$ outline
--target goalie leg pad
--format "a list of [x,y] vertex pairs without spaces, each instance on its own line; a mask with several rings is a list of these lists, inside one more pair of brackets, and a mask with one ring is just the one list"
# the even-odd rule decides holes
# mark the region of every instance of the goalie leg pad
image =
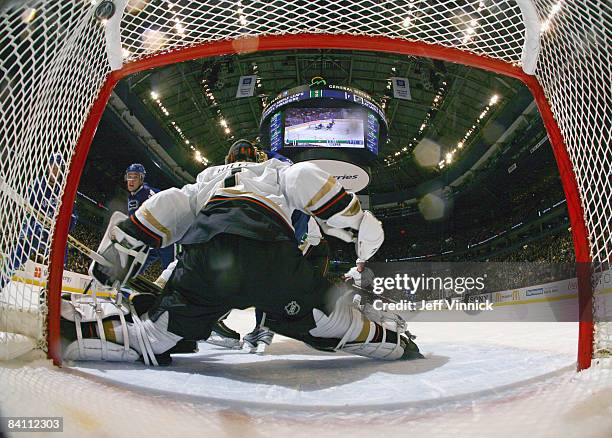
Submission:
[[393,330],[386,324],[380,324],[369,319],[367,314],[363,313],[352,304],[353,293],[348,292],[337,299],[334,309],[329,316],[318,309],[313,309],[313,315],[316,325],[309,333],[314,337],[323,338],[339,338],[340,340],[335,348],[336,351],[344,351],[354,354],[371,358],[386,360],[392,360],[414,358],[419,356],[406,355],[408,347],[413,352],[418,353],[418,347],[408,338]]
[[[74,323],[77,339],[65,349],[65,358],[72,360],[90,360],[133,361],[141,357],[145,364],[158,365],[156,356],[166,352],[176,345],[182,338],[168,331],[168,312],[164,312],[153,322],[146,313],[141,318],[136,312],[130,302],[118,304],[110,299],[91,296],[72,294],[70,300],[62,300],[61,311],[62,318]],[[97,328],[96,332],[97,338],[84,338],[82,331],[81,323],[95,323]],[[107,335],[111,335],[114,342],[107,341]],[[105,326],[103,320],[107,320],[111,323]],[[131,322],[125,319],[129,315]]]
[[[67,360],[100,360],[133,362],[139,358],[140,354],[134,349],[130,347],[127,323],[124,316],[130,312],[124,305],[119,305],[108,299],[99,299],[95,296],[72,294],[69,300],[61,299],[61,317],[65,320],[74,323],[77,339],[68,345],[64,350],[63,357]],[[126,340],[123,345],[108,341],[104,330],[103,319],[116,318],[121,326],[121,330]],[[82,331],[82,323],[96,323],[98,338],[84,338]]]
[[126,351],[122,345],[116,344],[98,339],[82,339],[73,342],[64,348],[63,356],[64,360],[84,361],[100,361],[104,360],[108,361],[125,362],[136,362],[140,356],[138,352],[132,349]]

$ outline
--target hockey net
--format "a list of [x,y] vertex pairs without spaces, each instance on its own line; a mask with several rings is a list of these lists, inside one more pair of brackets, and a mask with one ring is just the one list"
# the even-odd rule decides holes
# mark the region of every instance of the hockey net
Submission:
[[[593,262],[597,271],[605,268],[612,255],[612,181],[610,61],[610,3],[593,0],[409,0],[391,1],[369,0],[266,0],[205,1],[114,0],[115,15],[102,21],[95,13],[109,9],[109,3],[98,0],[42,0],[7,4],[0,14],[0,184],[0,245],[2,289],[0,295],[0,353],[7,359],[28,348],[42,349],[57,359],[57,350],[47,342],[59,331],[57,308],[69,215],[91,138],[115,81],[129,73],[191,58],[257,50],[312,48],[368,49],[426,56],[472,65],[519,77],[529,85],[542,112],[556,155],[568,201],[578,261]],[[45,191],[35,180],[47,177],[58,153],[61,160],[53,192],[59,202],[42,205],[35,201]],[[581,326],[580,367],[589,366],[593,328],[588,321]],[[596,321],[595,352],[609,350],[612,340],[607,324]],[[581,291],[585,307],[601,322],[611,309],[598,307],[597,293],[590,309],[591,287]],[[20,252],[45,267],[38,275],[26,266],[13,269]],[[33,208],[50,220],[42,231],[32,224]]]

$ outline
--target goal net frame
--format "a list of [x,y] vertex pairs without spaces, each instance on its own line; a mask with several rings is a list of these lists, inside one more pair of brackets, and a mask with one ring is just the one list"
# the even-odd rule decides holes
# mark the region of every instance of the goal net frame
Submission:
[[[554,38],[563,38],[563,21],[556,22],[555,13],[579,14],[564,3],[550,0],[516,0],[516,5],[520,6],[523,22],[519,28],[523,36],[521,59],[495,58],[472,48],[462,49],[428,40],[405,39],[389,32],[368,32],[337,29],[310,33],[298,29],[274,32],[246,31],[238,35],[220,32],[216,39],[167,48],[151,47],[140,56],[126,59],[120,48],[129,32],[122,34],[121,21],[125,16],[135,22],[136,13],[127,14],[128,0],[117,0],[115,15],[104,23],[104,38],[95,45],[95,50],[104,50],[109,68],[102,82],[98,86],[92,103],[86,107],[75,109],[83,115],[78,139],[67,152],[69,164],[58,209],[55,213],[55,222],[48,260],[48,275],[46,287],[47,312],[45,320],[48,356],[57,364],[61,364],[60,331],[60,300],[66,243],[72,208],[92,140],[107,103],[117,82],[129,75],[146,70],[189,60],[258,51],[315,49],[358,50],[424,57],[462,64],[518,79],[531,91],[547,131],[558,167],[566,198],[578,270],[579,308],[579,339],[577,351],[577,366],[579,370],[589,367],[592,359],[594,338],[592,262],[605,263],[609,260],[612,245],[608,237],[603,236],[603,243],[593,249],[594,233],[604,233],[609,230],[596,220],[593,210],[585,200],[589,193],[584,176],[579,180],[575,171],[582,168],[577,163],[580,145],[572,145],[573,149],[568,149],[566,139],[572,126],[563,115],[551,105],[551,95],[558,106],[565,96],[556,95],[559,89],[550,84],[550,73],[541,73],[548,65],[541,66],[542,57],[555,52],[550,49],[543,55],[540,51],[542,44],[554,45]],[[92,25],[97,5],[93,4],[81,24],[84,28]],[[445,0],[450,7],[465,3],[478,7],[491,2]],[[597,7],[597,2],[581,0],[577,6],[587,11]],[[399,1],[406,6],[423,4],[426,0]],[[76,29],[70,36],[77,39],[87,32]],[[542,36],[544,26],[553,27],[551,36]],[[334,5],[344,3],[339,0],[324,2]],[[611,214],[604,208],[602,221]],[[609,41],[603,40],[603,49],[609,49]],[[0,251],[7,253],[10,248],[0,246]],[[274,20],[281,21],[281,15],[274,15]],[[361,0],[369,5],[376,1]],[[267,10],[265,4],[257,12]],[[559,120],[563,120],[563,131],[559,125]],[[367,9],[361,16],[368,18]],[[53,0],[38,0],[52,4]],[[223,24],[224,18],[220,16],[218,21]],[[543,87],[541,76],[546,76]],[[558,3],[562,6],[555,11]],[[509,0],[503,3],[515,3]]]

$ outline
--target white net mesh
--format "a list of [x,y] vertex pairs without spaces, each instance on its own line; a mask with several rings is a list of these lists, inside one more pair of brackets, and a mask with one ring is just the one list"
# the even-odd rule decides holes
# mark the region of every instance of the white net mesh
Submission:
[[[2,259],[0,274],[0,335],[0,357],[9,357],[14,354],[6,340],[10,332],[28,335],[39,348],[46,349],[46,275],[55,221],[74,149],[90,107],[104,78],[109,71],[104,53],[103,33],[100,25],[91,18],[91,5],[80,2],[33,2],[28,5],[7,9],[0,17],[1,62],[0,67],[0,130],[2,141],[0,148],[0,229],[0,252]],[[33,326],[41,328],[33,333]]]
[[[537,4],[543,28],[541,43],[542,47],[537,73],[565,142],[577,181],[587,229],[591,255],[598,273],[609,267],[609,263],[612,259],[612,128],[611,87],[612,69],[610,61],[611,40],[610,27],[612,10],[609,1],[570,1],[556,2],[537,0]],[[595,353],[609,351],[612,344],[612,330],[609,323],[612,313],[602,296],[612,292],[604,287],[596,287],[601,278],[595,275],[594,318],[597,322],[595,333]]]
[[[10,321],[8,309],[36,314],[36,326],[45,328],[45,273],[27,272],[28,258],[48,267],[54,224],[72,156],[89,111],[110,71],[105,35],[109,35],[111,57],[129,63],[146,57],[211,42],[249,37],[254,42],[258,36],[308,33],[366,35],[436,44],[518,65],[523,61],[527,29],[529,5],[535,4],[537,27],[542,26],[542,45],[536,75],[543,87],[564,138],[577,177],[593,259],[603,264],[612,256],[611,195],[612,191],[610,130],[612,126],[610,106],[610,3],[597,1],[507,0],[419,0],[387,1],[377,0],[207,1],[115,0],[121,17],[117,38],[113,39],[113,19],[105,25],[92,15],[100,1],[41,0],[4,8],[0,17],[0,134],[0,176],[3,185],[0,194],[0,253],[2,257],[0,308],[0,332],[25,333],[45,350],[45,329],[25,330]],[[56,184],[50,183],[51,160],[57,152],[61,156]],[[33,209],[52,221],[36,218]],[[0,344],[6,356],[7,337]]]

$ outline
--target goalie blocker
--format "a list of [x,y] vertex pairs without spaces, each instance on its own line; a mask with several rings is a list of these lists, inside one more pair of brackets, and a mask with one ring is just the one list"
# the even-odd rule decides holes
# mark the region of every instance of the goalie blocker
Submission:
[[150,245],[133,236],[134,232],[130,229],[128,216],[116,210],[111,217],[108,225],[97,251],[108,263],[102,264],[94,260],[89,269],[89,274],[102,284],[118,290],[137,274],[147,259]]

